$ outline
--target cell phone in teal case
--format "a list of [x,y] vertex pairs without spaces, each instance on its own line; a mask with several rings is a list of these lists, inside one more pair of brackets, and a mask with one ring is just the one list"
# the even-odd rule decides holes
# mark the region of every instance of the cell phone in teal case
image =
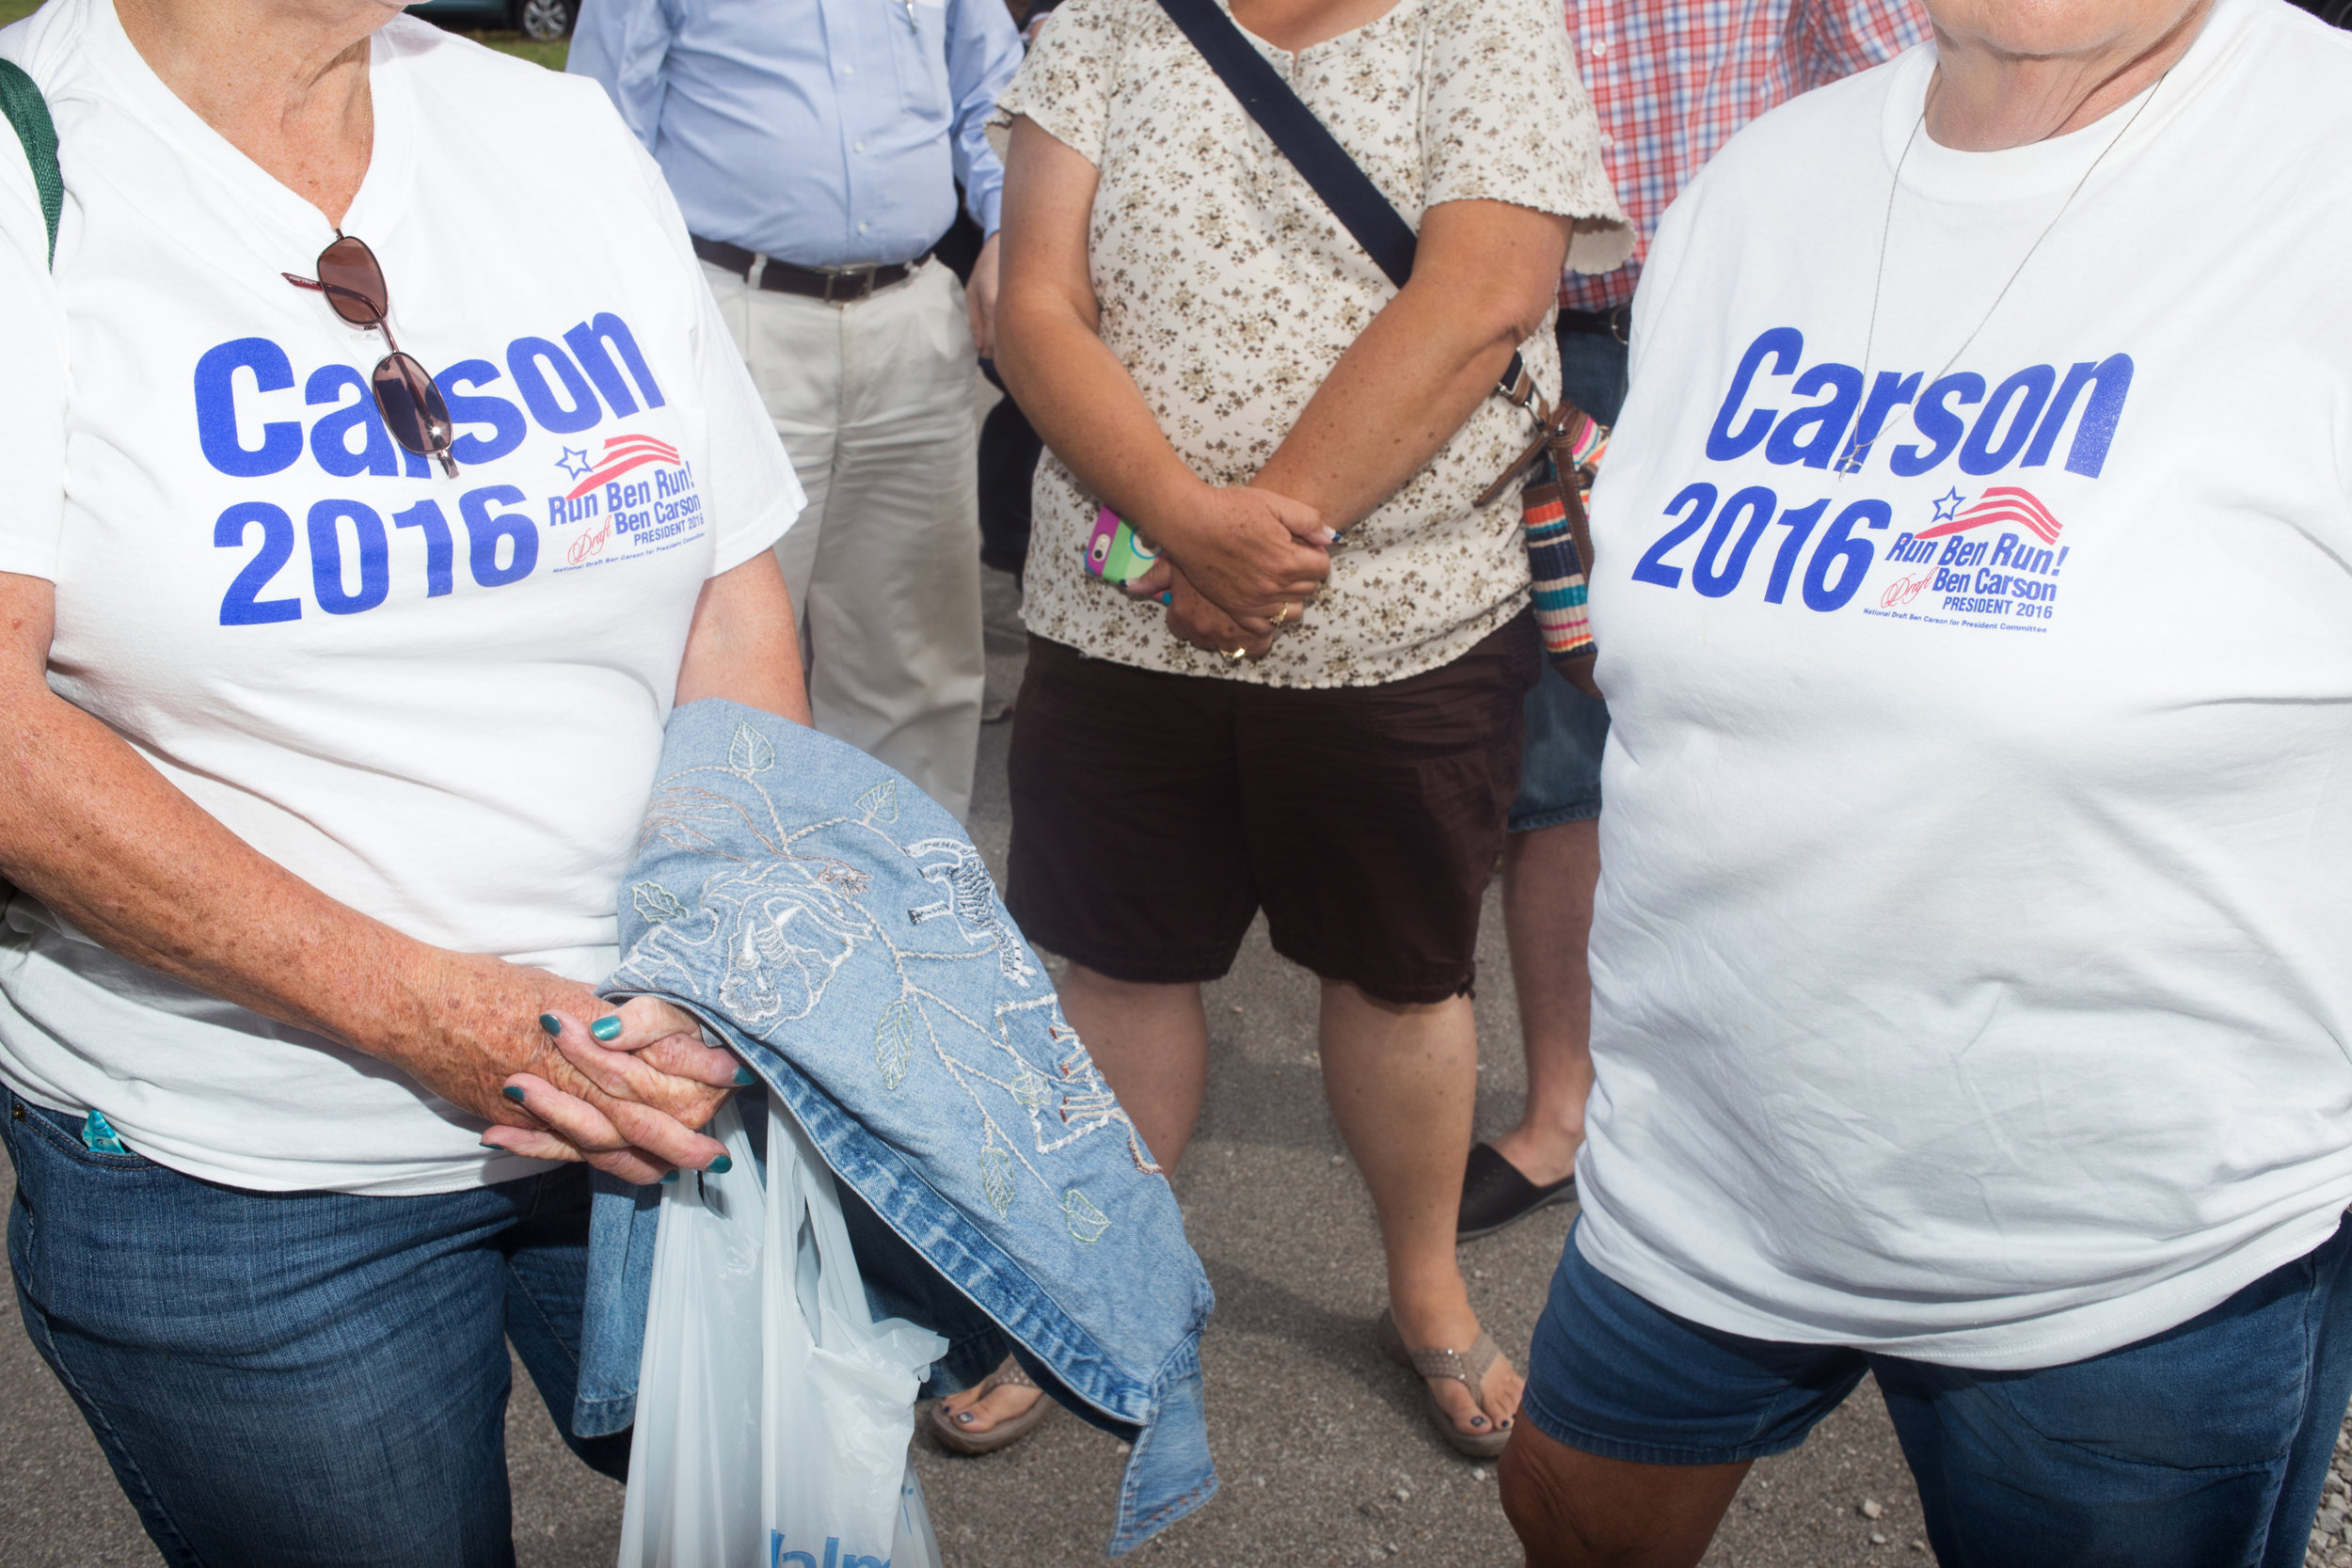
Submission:
[[1086,572],[1109,582],[1123,585],[1144,575],[1159,560],[1159,553],[1124,520],[1107,507],[1100,507],[1086,550]]

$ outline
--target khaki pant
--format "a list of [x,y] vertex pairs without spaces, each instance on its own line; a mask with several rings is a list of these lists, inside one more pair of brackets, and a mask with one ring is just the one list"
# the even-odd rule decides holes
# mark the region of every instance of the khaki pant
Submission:
[[935,261],[904,282],[848,306],[748,287],[741,277],[705,263],[704,270],[808,497],[808,508],[775,548],[796,607],[816,726],[898,769],[961,820],[970,805],[985,674],[979,585],[974,358],[961,285]]

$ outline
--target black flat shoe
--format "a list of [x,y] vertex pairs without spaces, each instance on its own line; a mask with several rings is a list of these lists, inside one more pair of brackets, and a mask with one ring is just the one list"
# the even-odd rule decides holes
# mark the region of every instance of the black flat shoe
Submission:
[[1574,1174],[1549,1185],[1534,1184],[1491,1146],[1480,1141],[1470,1150],[1457,1222],[1457,1241],[1469,1241],[1494,1234],[1544,1207],[1575,1199]]

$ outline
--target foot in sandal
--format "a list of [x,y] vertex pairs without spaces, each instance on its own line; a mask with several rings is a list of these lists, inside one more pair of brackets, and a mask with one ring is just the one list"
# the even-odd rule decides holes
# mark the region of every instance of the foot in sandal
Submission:
[[1433,1425],[1458,1453],[1489,1460],[1502,1454],[1518,1411],[1523,1381],[1470,1313],[1433,1315],[1431,1343],[1408,1341],[1390,1309],[1384,1309],[1375,1327],[1377,1340],[1390,1358],[1415,1370],[1423,1381],[1423,1407]]
[[972,1455],[993,1452],[1019,1439],[1046,1418],[1055,1407],[1010,1355],[976,1386],[933,1402],[929,1418],[936,1437],[953,1451]]

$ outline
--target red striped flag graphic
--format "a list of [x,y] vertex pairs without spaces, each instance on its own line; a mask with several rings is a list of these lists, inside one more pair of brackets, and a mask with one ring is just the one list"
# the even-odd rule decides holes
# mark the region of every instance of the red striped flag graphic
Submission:
[[1924,541],[1994,524],[2021,526],[2047,544],[2057,543],[2062,525],[2037,498],[2020,487],[1989,487],[1975,504],[1950,519],[1915,536]]
[[627,471],[650,463],[682,466],[679,454],[674,447],[648,436],[629,435],[606,439],[604,453],[597,466],[579,482],[565,499],[578,499]]

